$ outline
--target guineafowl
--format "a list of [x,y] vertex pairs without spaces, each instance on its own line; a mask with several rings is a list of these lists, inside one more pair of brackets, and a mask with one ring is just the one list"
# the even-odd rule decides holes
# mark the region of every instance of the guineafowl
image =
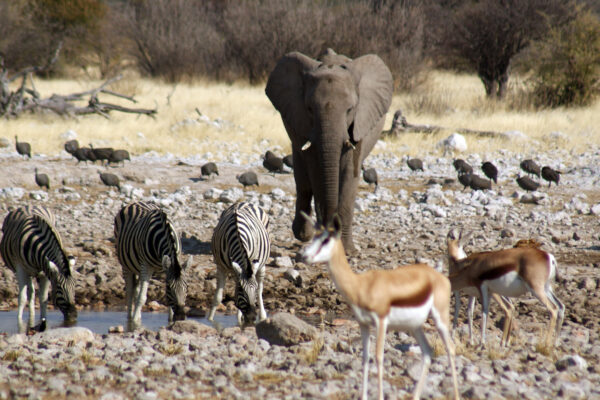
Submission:
[[40,188],[45,186],[48,191],[50,188],[49,178],[47,174],[39,174],[38,171],[37,167],[34,169],[35,173],[35,182]]
[[248,171],[236,177],[239,182],[245,187],[254,185],[259,186],[257,175],[254,171]]
[[469,187],[471,182],[471,174],[459,174],[458,177],[459,182],[463,185],[463,191],[467,188],[465,187]]
[[540,167],[536,162],[531,159],[526,159],[520,163],[520,168],[524,171],[529,175],[534,175],[538,177],[539,179],[540,175]]
[[487,190],[491,189],[491,180],[490,180],[483,178],[476,174],[470,174],[470,181],[469,186],[474,190]]
[[375,168],[371,168],[365,169],[363,166],[363,178],[366,183],[370,185],[374,183],[375,187],[374,191],[376,191],[378,186],[378,177],[377,172]]
[[519,186],[526,191],[535,191],[539,188],[540,184],[537,182],[526,176],[522,177],[518,174],[517,175],[516,180]]
[[73,139],[66,142],[65,141],[64,147],[65,151],[70,154],[73,155],[76,150],[79,149],[79,144],[77,140]]
[[466,174],[470,174],[474,171],[473,170],[472,166],[462,159],[456,159],[453,163],[454,168],[455,168],[459,175]]
[[101,181],[107,186],[112,187],[117,187],[118,190],[120,190],[120,183],[119,178],[115,175],[111,173],[104,173],[98,170]]
[[418,170],[423,171],[423,163],[421,159],[416,158],[412,158],[407,160],[407,164],[411,171],[416,171]]
[[280,173],[284,172],[283,165],[283,160],[272,152],[267,150],[263,158],[263,165],[269,172],[274,173]]
[[31,160],[31,146],[29,143],[25,142],[20,142],[19,143],[18,138],[15,134],[15,146],[17,151],[19,155],[28,156]]
[[123,166],[124,165],[124,161],[127,160],[131,161],[130,155],[128,151],[123,149],[117,149],[119,150],[114,150],[110,155],[108,160],[108,164],[114,163],[119,164],[117,163],[123,162]]
[[113,148],[93,148],[92,144],[90,144],[90,148],[95,157],[94,161],[99,160],[103,164],[105,164],[105,162],[108,162],[114,150]]
[[208,162],[201,166],[201,176],[203,177],[210,178],[214,176],[215,175],[219,175],[218,169],[216,163],[212,162]]
[[550,187],[552,182],[555,182],[557,186],[558,185],[560,180],[560,171],[552,169],[552,168],[548,166],[544,166],[541,170],[541,177],[545,180],[549,182],[549,186],[547,187]]
[[484,173],[488,178],[492,180],[497,184],[497,181],[498,171],[496,167],[493,163],[487,161],[482,164],[481,168]]
[[293,155],[291,154],[289,154],[282,158],[283,163],[291,169],[293,169]]

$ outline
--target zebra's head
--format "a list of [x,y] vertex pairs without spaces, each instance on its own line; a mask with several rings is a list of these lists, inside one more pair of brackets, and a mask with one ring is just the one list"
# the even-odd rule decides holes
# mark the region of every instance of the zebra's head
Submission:
[[77,319],[77,311],[75,307],[75,280],[73,276],[73,268],[75,264],[75,258],[68,256],[66,265],[61,271],[54,262],[48,260],[48,270],[50,274],[50,279],[52,283],[52,297],[54,305],[63,313],[65,324],[73,324]]
[[251,270],[245,272],[238,263],[232,261],[232,266],[238,277],[235,290],[235,305],[242,313],[242,326],[247,325],[254,324],[257,316],[257,306],[258,284],[256,277],[256,273],[260,266],[259,260],[254,260],[251,264]]
[[173,263],[168,255],[164,255],[162,259],[162,265],[166,275],[166,289],[167,303],[173,313],[173,319],[176,321],[185,319],[185,303],[187,295],[187,283],[185,277],[185,270],[192,264],[192,259],[191,255],[182,267],[177,258],[178,257],[173,257],[175,262]]

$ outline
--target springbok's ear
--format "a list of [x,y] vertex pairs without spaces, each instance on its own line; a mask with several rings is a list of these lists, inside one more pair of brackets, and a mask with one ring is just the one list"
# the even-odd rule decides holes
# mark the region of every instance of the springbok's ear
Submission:
[[238,276],[242,274],[242,269],[240,265],[237,262],[233,261],[232,260],[232,265],[231,265],[234,270]]
[[162,259],[162,266],[164,271],[167,272],[171,267],[171,263],[172,263],[171,259],[168,255],[164,255]]
[[468,243],[472,236],[473,236],[474,232],[472,231],[465,232],[461,229],[459,237],[459,243],[462,247],[463,246],[467,243]]

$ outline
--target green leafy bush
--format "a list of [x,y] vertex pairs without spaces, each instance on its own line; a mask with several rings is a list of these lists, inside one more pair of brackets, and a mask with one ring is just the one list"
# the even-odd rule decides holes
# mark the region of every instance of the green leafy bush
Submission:
[[563,27],[551,28],[547,36],[537,44],[535,53],[537,62],[534,68],[533,87],[533,96],[538,107],[576,106],[582,106],[590,104],[600,93],[600,21],[598,16],[589,11],[580,10],[575,18]]

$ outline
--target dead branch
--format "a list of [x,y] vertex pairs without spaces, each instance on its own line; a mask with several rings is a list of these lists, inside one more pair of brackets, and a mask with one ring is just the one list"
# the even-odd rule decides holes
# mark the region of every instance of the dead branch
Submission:
[[[51,58],[42,66],[26,67],[9,77],[3,60],[0,55],[0,117],[11,118],[17,117],[24,112],[40,112],[49,111],[62,116],[73,116],[95,114],[108,118],[111,111],[139,114],[154,117],[157,112],[157,105],[154,109],[132,108],[99,101],[99,95],[104,94],[124,99],[136,104],[137,100],[130,96],[110,90],[106,87],[123,78],[121,74],[107,80],[97,87],[86,91],[61,95],[53,94],[49,97],[43,99],[36,90],[32,74],[49,69],[57,59],[63,43],[59,43]],[[10,91],[9,84],[22,77],[22,82],[15,91]],[[83,101],[88,98],[87,105],[79,105],[74,102]]]

